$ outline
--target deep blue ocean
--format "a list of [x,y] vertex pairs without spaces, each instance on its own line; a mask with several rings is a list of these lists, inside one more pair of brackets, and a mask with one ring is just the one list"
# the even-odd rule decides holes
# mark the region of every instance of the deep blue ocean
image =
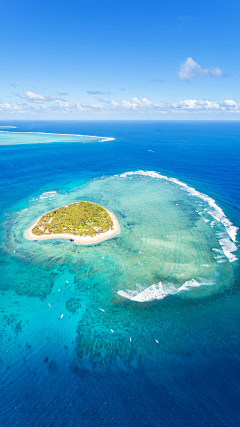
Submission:
[[[1,374],[0,397],[0,426],[41,427],[109,426],[238,427],[240,423],[240,297],[239,230],[232,241],[227,233],[240,227],[240,122],[170,122],[126,121],[122,122],[40,121],[0,121],[0,154],[0,216],[1,220],[0,269],[0,368]],[[38,216],[51,209],[80,199],[93,201],[110,209],[118,218],[121,228],[120,235],[97,245],[85,247],[58,240],[31,242],[25,239],[24,232]],[[208,202],[197,195],[207,195],[225,215],[219,219]],[[167,180],[161,176],[175,179],[198,191],[196,195],[185,191],[175,181]],[[69,134],[98,136],[91,139],[83,137],[73,143]],[[155,297],[145,297],[146,289],[151,286]],[[38,132],[53,134],[51,141]],[[73,302],[79,303],[79,308],[75,310]],[[129,176],[125,172],[139,172]]]

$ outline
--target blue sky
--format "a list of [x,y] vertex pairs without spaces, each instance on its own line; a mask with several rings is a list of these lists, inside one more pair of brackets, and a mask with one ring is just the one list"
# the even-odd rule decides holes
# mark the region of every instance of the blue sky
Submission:
[[88,1],[45,1],[38,2],[9,0],[1,4],[0,49],[0,119],[98,119],[175,119],[202,119],[237,120],[240,116],[240,43],[239,20],[240,4],[236,1],[165,1]]

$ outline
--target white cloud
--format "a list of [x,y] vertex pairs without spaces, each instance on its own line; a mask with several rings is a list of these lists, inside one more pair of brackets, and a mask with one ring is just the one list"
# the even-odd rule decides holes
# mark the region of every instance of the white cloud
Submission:
[[55,101],[60,100],[65,101],[65,99],[58,97],[59,98],[49,95],[51,96],[45,96],[31,92],[32,91],[28,91],[24,93],[17,93],[16,95],[23,99],[25,99],[31,102],[40,103]]
[[19,113],[25,113],[32,108],[30,106],[20,103],[13,104],[11,103],[6,103],[0,102],[0,111],[4,112]]
[[224,77],[226,76],[219,67],[213,67],[202,69],[200,65],[190,57],[188,57],[180,66],[180,68],[178,72],[179,79],[183,81],[188,81],[198,76],[199,75],[206,75],[214,77]]
[[214,102],[199,100],[183,100],[185,101],[179,101],[178,103],[174,103],[173,102],[172,107],[177,110],[179,109],[182,110],[217,110],[221,109],[221,105],[216,102]]
[[110,105],[114,108],[116,108],[120,105],[118,103],[113,100],[110,102]]
[[53,105],[51,107],[52,109],[57,111],[58,109],[64,112],[76,110],[81,111],[85,110],[84,109],[81,104],[76,103],[72,103],[67,101],[56,100],[57,108]]
[[18,93],[17,95],[22,98],[25,99],[29,100],[30,101],[41,101],[39,102],[45,101],[45,97],[39,94],[36,94],[30,91],[28,91],[24,93]]
[[133,97],[131,100],[131,102],[129,101],[123,100],[121,101],[121,105],[123,109],[132,110],[138,110],[153,109],[157,109],[162,108],[162,106],[155,104],[154,104],[146,98],[141,98],[140,101],[137,97]]
[[[201,100],[193,99],[181,100],[175,103],[166,102],[162,101],[158,104],[152,102],[146,98],[140,98],[134,97],[130,100],[122,100],[118,102],[114,100],[106,101],[101,98],[97,99],[95,103],[80,103],[70,102],[59,99],[51,99],[51,103],[45,103],[46,97],[40,98],[38,94],[26,92],[30,99],[27,98],[25,102],[8,103],[0,102],[0,112],[37,114],[46,114],[50,113],[59,114],[86,113],[93,114],[118,114],[125,113],[131,115],[132,113],[145,114],[157,114],[172,113],[193,114],[201,112],[207,114],[215,113],[219,114],[226,113],[240,113],[240,104],[230,99],[225,100],[221,103],[214,101]],[[34,99],[40,102],[30,102]]]
[[223,104],[225,104],[223,105],[230,109],[237,110],[240,108],[240,104],[237,104],[235,101],[231,100],[225,100]]

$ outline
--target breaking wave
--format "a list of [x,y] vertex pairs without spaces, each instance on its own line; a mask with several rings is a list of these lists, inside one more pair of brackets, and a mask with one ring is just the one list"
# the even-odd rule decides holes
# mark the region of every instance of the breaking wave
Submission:
[[56,196],[57,192],[55,191],[46,191],[48,192],[43,192],[39,197],[39,199],[44,199],[48,198],[52,199],[51,198]]
[[197,282],[194,278],[190,280],[185,282],[181,287],[177,289],[173,284],[169,283],[165,285],[160,282],[145,289],[141,285],[136,285],[137,289],[136,291],[125,290],[121,290],[116,293],[121,296],[137,302],[149,302],[155,300],[160,300],[168,296],[176,294],[183,291],[188,291],[194,288],[202,286],[211,286],[215,283],[212,281]]

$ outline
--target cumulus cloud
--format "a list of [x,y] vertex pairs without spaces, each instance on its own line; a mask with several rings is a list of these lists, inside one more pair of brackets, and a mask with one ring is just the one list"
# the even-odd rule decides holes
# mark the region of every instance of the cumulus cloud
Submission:
[[81,104],[65,101],[58,100],[56,101],[57,107],[57,109],[54,105],[50,107],[54,110],[56,110],[60,109],[62,111],[82,111],[84,110],[84,108]]
[[226,74],[223,74],[222,70],[218,67],[213,67],[202,69],[200,65],[190,57],[188,57],[180,66],[180,68],[178,72],[178,76],[180,80],[185,81],[189,81],[199,75],[202,75],[216,77],[226,77]]
[[3,112],[18,113],[24,114],[30,111],[31,109],[31,107],[22,103],[14,103],[16,104],[10,103],[6,103],[0,102],[0,111]]
[[132,101],[123,100],[121,101],[121,105],[123,109],[132,110],[139,110],[139,111],[147,109],[157,109],[162,108],[162,106],[155,104],[150,101],[146,98],[143,98],[139,99],[136,97],[134,97],[130,100]]
[[106,92],[101,91],[97,90],[92,90],[85,92],[90,95],[112,95],[112,93],[108,91]]
[[177,103],[173,103],[172,106],[174,109],[179,110],[177,109],[184,110],[219,110],[223,108],[220,104],[216,102],[212,102],[203,100],[183,100],[185,101],[180,101]]
[[40,103],[55,101],[59,99],[60,99],[64,101],[66,100],[52,96],[45,96],[31,92],[32,91],[28,91],[24,93],[17,93],[16,95],[23,99],[25,99],[31,102]]
[[119,104],[113,100],[110,102],[110,106],[115,109],[116,108],[120,105]]
[[235,101],[231,100],[225,100],[223,103],[223,105],[227,108],[231,110],[238,110],[240,105],[239,103],[238,105]]
[[30,100],[28,101],[32,101],[36,102],[35,101],[39,102],[40,100],[40,102],[45,101],[45,97],[39,94],[34,93],[30,91],[28,91],[24,93],[18,93],[17,95],[22,98],[25,99]]
[[[191,99],[181,100],[177,102],[173,103],[161,101],[160,103],[154,103],[146,98],[140,98],[134,97],[129,100],[123,99],[117,102],[116,100],[107,101],[99,97],[95,97],[96,102],[92,103],[83,103],[69,102],[65,100],[57,99],[52,99],[51,103],[45,103],[46,97],[40,98],[42,95],[30,93],[26,93],[25,102],[19,102],[13,103],[5,102],[0,102],[0,111],[13,113],[44,114],[52,113],[57,114],[86,113],[94,114],[116,114],[125,113],[130,115],[134,113],[143,114],[162,114],[171,113],[176,114],[180,113],[189,114],[202,113],[209,114],[214,113],[218,114],[227,113],[240,113],[240,104],[230,99],[225,100],[221,103],[214,101]],[[34,100],[37,102],[30,102]]]

